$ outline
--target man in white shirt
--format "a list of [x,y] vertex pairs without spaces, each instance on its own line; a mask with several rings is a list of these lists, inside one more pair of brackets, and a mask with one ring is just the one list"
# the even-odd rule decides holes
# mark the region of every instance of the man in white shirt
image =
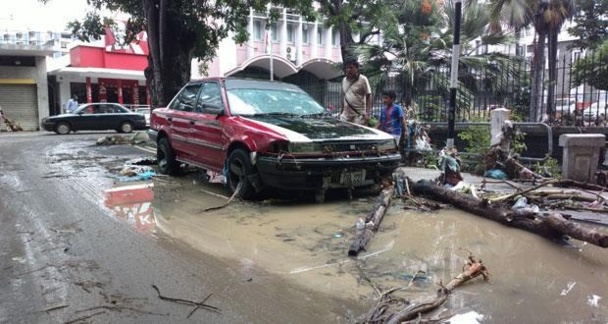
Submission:
[[75,94],[72,99],[71,97],[67,102],[66,105],[66,112],[68,113],[72,113],[77,109],[78,105],[78,98]]
[[345,62],[345,71],[346,75],[342,82],[343,108],[340,116],[341,120],[355,123],[363,125],[367,125],[371,112],[371,88],[367,78],[359,73],[359,63],[355,60],[350,60]]

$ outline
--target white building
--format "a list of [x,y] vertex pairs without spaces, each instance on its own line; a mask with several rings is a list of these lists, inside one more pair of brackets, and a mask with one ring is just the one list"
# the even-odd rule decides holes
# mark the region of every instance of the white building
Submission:
[[[330,27],[325,27],[322,21],[310,22],[303,20],[301,16],[283,8],[282,17],[267,29],[267,14],[250,11],[248,29],[250,37],[246,44],[238,45],[229,37],[223,40],[220,45],[215,59],[209,65],[208,76],[267,75],[270,79],[270,69],[273,71],[274,79],[283,79],[300,74],[304,71],[309,73],[319,80],[330,80],[342,75],[342,71],[335,68],[336,63],[341,62],[340,41],[338,31]],[[192,76],[196,78],[202,77],[198,68],[198,64],[193,63]]]

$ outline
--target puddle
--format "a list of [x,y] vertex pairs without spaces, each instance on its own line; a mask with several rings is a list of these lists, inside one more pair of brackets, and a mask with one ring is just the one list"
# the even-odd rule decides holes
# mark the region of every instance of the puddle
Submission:
[[142,183],[144,184],[126,185],[118,186],[104,191],[104,205],[111,210],[113,216],[120,220],[129,224],[139,231],[145,233],[155,233],[156,227],[156,222],[155,213],[152,204],[154,198],[153,183]]
[[[252,275],[252,268],[260,268],[313,290],[375,305],[377,296],[375,291],[408,286],[398,296],[415,301],[424,301],[434,298],[438,282],[447,283],[461,272],[470,253],[483,261],[490,273],[490,282],[477,279],[456,290],[444,306],[488,323],[550,323],[591,322],[606,323],[608,319],[608,271],[608,250],[573,240],[574,248],[561,246],[533,234],[515,229],[454,209],[445,210],[435,213],[423,213],[404,209],[400,202],[393,204],[385,217],[380,230],[357,259],[348,258],[348,250],[353,240],[357,218],[364,217],[372,206],[375,196],[360,198],[353,201],[335,200],[323,204],[275,201],[256,203],[235,201],[223,209],[202,212],[205,208],[223,205],[227,200],[220,185],[199,185],[186,176],[148,185],[119,187],[106,192],[106,205],[120,218],[144,232],[160,231],[206,254],[237,261],[243,274]],[[374,282],[375,288],[368,285],[367,280]]]

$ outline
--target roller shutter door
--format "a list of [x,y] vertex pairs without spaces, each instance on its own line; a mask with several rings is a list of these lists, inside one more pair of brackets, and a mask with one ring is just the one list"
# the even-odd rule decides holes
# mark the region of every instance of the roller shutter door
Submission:
[[[0,84],[0,105],[6,116],[20,125],[24,130],[31,131],[39,129],[39,118],[37,100],[36,85],[29,84],[25,85]],[[5,125],[1,125],[3,128]]]

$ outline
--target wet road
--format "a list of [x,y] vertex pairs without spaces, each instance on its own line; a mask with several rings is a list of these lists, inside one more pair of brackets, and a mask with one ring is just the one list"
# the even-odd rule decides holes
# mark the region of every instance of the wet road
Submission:
[[[340,192],[321,205],[313,203],[311,197],[267,200],[260,203],[234,201],[226,208],[205,212],[205,208],[222,205],[228,200],[220,184],[204,184],[200,176],[160,177],[152,181],[122,183],[112,178],[127,160],[149,154],[131,146],[98,147],[91,145],[101,134],[68,136],[0,134],[1,254],[0,322],[64,322],[102,312],[86,321],[97,322],[184,322],[192,308],[159,300],[150,285],[155,284],[168,296],[199,300],[213,292],[207,303],[222,308],[222,315],[199,309],[189,321],[215,323],[344,323],[368,311],[377,301],[378,291],[404,286],[398,296],[416,302],[432,298],[439,282],[445,283],[459,274],[470,252],[484,261],[490,272],[490,282],[473,281],[455,291],[441,310],[469,314],[484,323],[608,323],[608,250],[573,240],[570,247],[561,246],[530,233],[510,228],[451,208],[432,213],[405,210],[397,200],[388,211],[379,232],[356,260],[347,257],[356,219],[367,215],[376,196],[363,195],[350,202]],[[429,171],[411,170],[411,178],[429,177]],[[421,269],[425,274],[412,281],[412,275]]]
[[[183,242],[164,235],[155,229],[156,220],[150,204],[129,202],[137,206],[126,207],[108,197],[128,197],[108,190],[116,186],[113,176],[124,161],[141,156],[142,152],[128,146],[94,146],[95,140],[105,134],[82,134],[58,136],[47,133],[0,134],[0,323],[285,323],[343,323],[350,312],[360,313],[361,305],[302,287],[251,264],[244,273],[242,263],[238,260],[220,257],[194,249]],[[200,308],[188,317],[194,307],[161,300],[151,285],[156,285],[164,296],[201,302],[210,295],[204,303],[218,308],[220,313]],[[179,189],[169,189],[168,194],[180,195]]]

